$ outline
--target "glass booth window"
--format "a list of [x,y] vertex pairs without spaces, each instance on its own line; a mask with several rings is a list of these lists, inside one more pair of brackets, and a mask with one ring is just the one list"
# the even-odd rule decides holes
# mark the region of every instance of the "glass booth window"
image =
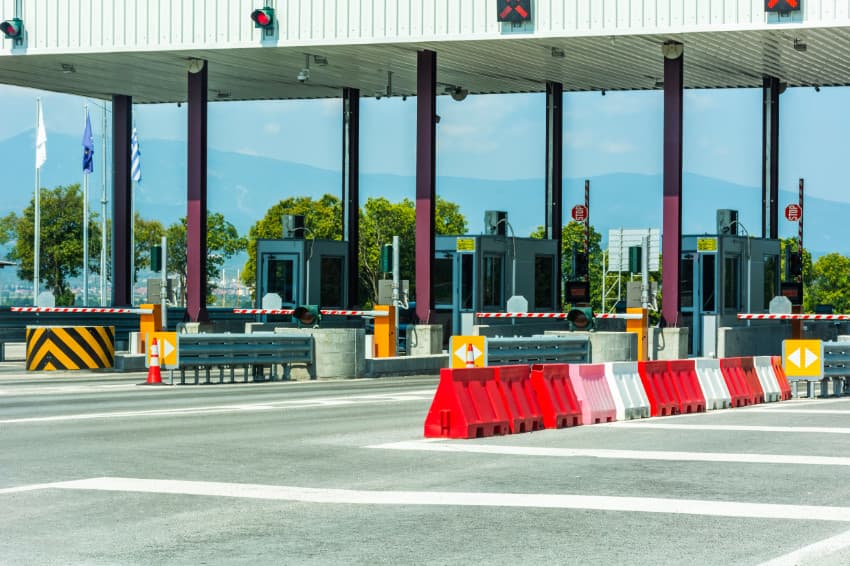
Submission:
[[504,302],[503,275],[503,258],[500,256],[489,255],[484,257],[484,273],[483,308],[502,308]]
[[320,305],[324,307],[343,307],[343,300],[342,285],[344,284],[343,273],[343,256],[324,256],[321,258],[320,275]]
[[545,309],[554,310],[554,267],[555,263],[554,256],[546,255],[542,256],[535,256],[535,276],[534,309]]
[[433,263],[432,273],[434,300],[435,306],[449,306],[453,304],[452,295],[453,283],[452,279],[453,273],[453,261],[451,256],[447,258],[436,258]]
[[461,265],[461,275],[460,288],[461,292],[460,301],[460,309],[473,310],[473,286],[474,254],[465,253],[460,255]]
[[724,309],[738,310],[740,306],[740,257],[734,256],[724,258],[724,296],[723,305]]
[[693,261],[693,256],[684,256],[681,261],[680,266],[680,298],[682,308],[693,308],[694,304],[693,298],[694,294]]
[[281,298],[282,303],[286,305],[293,305],[295,301],[294,294],[294,282],[295,264],[293,259],[279,259],[271,257],[268,261],[267,284],[266,292],[271,293],[277,293]]
[[774,255],[765,255],[763,258],[764,272],[764,290],[763,307],[767,309],[770,302],[774,297],[780,294],[778,289],[779,271],[779,257]]
[[709,313],[716,312],[717,308],[716,303],[716,283],[715,285],[716,258],[716,254],[704,254],[701,256],[702,264],[702,287],[701,291],[702,301],[702,312]]

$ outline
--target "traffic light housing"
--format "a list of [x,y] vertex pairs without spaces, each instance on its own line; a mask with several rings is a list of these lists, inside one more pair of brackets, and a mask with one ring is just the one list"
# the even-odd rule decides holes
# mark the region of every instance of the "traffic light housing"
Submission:
[[294,309],[292,315],[292,322],[296,324],[297,328],[307,327],[310,328],[318,328],[322,317],[319,309],[317,305],[302,305]]
[[156,272],[161,272],[163,267],[162,264],[162,246],[152,246],[150,252],[150,265],[151,271]]
[[254,23],[256,29],[274,29],[274,9],[267,6],[262,8],[254,10],[251,14],[251,18]]
[[0,22],[0,29],[6,38],[17,40],[21,39],[23,34],[23,23],[21,19],[17,18],[12,19]]
[[380,255],[380,271],[383,273],[388,273],[393,271],[393,248],[392,244],[385,244],[381,246]]
[[583,252],[576,252],[574,255],[574,270],[573,272],[574,278],[583,279],[588,276],[589,270],[588,254]]
[[568,312],[567,319],[571,331],[589,331],[595,329],[595,318],[591,307],[574,307]]
[[800,277],[802,274],[802,258],[800,253],[790,250],[790,247],[786,247],[786,257],[787,279],[794,279]]

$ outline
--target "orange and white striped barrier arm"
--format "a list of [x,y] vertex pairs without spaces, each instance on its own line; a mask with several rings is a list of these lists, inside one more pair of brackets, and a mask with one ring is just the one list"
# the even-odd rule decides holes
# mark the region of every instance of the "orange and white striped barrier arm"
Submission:
[[[387,316],[387,311],[365,310],[320,310],[319,312],[324,316]],[[233,313],[238,314],[263,315],[290,315],[295,311],[292,309],[233,309]]]
[[[513,318],[553,319],[567,319],[570,313],[546,313],[524,312],[508,312],[504,313],[486,312],[478,312],[475,317],[482,318],[498,318],[502,319]],[[627,313],[596,313],[593,318],[602,319],[614,319],[637,320],[642,318],[641,314]]]
[[830,320],[850,320],[850,314],[738,314],[736,318],[743,320]]
[[11,307],[10,312],[31,313],[66,313],[109,314],[152,314],[154,310],[148,309],[122,308],[77,307]]

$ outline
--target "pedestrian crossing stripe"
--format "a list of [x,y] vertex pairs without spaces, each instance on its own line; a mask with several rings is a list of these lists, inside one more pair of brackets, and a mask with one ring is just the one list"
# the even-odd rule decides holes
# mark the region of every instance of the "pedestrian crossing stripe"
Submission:
[[40,327],[27,327],[26,336],[26,370],[33,371],[70,370],[109,368],[114,367],[114,327],[92,326],[66,326]]

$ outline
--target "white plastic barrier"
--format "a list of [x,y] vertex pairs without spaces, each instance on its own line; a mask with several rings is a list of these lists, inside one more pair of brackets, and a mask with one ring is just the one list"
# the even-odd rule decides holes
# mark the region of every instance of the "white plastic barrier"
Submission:
[[609,386],[616,408],[617,421],[631,419],[646,418],[650,417],[650,410],[649,401],[640,378],[636,362],[606,362],[605,367],[605,378]]
[[718,359],[699,358],[695,360],[696,373],[704,394],[706,402],[706,410],[722,409],[731,407],[731,396],[720,368],[720,363]]
[[753,359],[756,372],[765,394],[765,402],[776,402],[780,401],[782,396],[778,381],[773,368],[771,356],[755,356]]

